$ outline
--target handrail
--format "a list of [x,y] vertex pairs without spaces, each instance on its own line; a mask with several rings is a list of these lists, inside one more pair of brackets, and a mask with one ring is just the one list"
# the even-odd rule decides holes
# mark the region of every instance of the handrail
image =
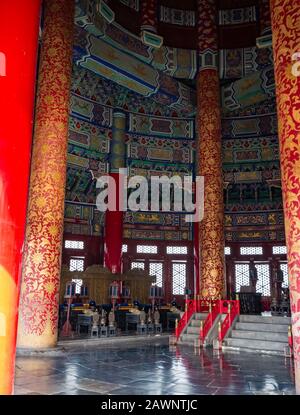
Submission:
[[235,319],[240,313],[240,305],[239,300],[226,300],[222,302],[222,310],[221,314],[226,313],[227,313],[227,315],[225,319],[219,326],[218,337],[219,342],[219,346],[220,348],[225,337],[232,325]]
[[195,300],[187,300],[185,304],[185,311],[183,315],[180,320],[176,322],[175,331],[175,335],[177,339],[178,339],[184,329],[188,323],[193,314],[194,314],[196,305]]
[[179,321],[178,320],[176,321],[175,330],[175,335],[177,339],[178,339],[183,331],[187,325],[190,319],[194,313],[199,313],[203,312],[204,313],[209,312],[211,301],[206,299],[201,299],[200,296],[197,296],[193,299],[187,299],[185,302],[185,311],[183,315]]
[[203,345],[205,339],[213,325],[218,315],[221,314],[226,313],[227,315],[225,320],[221,326],[221,331],[220,338],[224,338],[234,319],[240,312],[239,300],[213,300],[201,299],[199,295],[193,299],[186,300],[185,305],[185,311],[180,320],[176,320],[175,331],[175,335],[178,341],[181,334],[188,324],[190,319],[194,313],[208,313],[205,321],[200,323],[200,332],[199,334],[200,344]]
[[203,345],[205,339],[209,331],[213,325],[215,320],[217,317],[219,313],[220,309],[220,303],[219,305],[220,300],[214,300],[209,303],[209,311],[208,315],[206,319],[202,325],[200,325],[200,331],[199,335],[200,345]]

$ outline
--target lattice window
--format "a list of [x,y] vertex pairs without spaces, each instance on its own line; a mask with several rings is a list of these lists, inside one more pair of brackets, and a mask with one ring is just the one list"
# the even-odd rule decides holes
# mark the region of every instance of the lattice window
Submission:
[[240,250],[240,254],[243,255],[263,255],[263,248],[259,246],[254,246],[250,247],[241,247]]
[[243,286],[249,286],[249,281],[250,283],[249,276],[249,264],[235,264],[235,290],[236,292],[240,292],[240,288]]
[[258,279],[256,287],[256,292],[262,294],[262,296],[269,296],[271,295],[270,282],[270,268],[269,264],[256,264]]
[[225,247],[225,255],[231,255],[231,247]]
[[273,246],[272,251],[274,255],[283,255],[287,254],[287,250],[286,246]]
[[182,255],[189,253],[187,251],[187,247],[185,246],[167,246],[167,254],[171,254]]
[[144,270],[145,268],[145,263],[141,261],[137,262],[137,261],[133,262],[131,264],[131,269],[139,269]]
[[71,258],[70,261],[70,265],[69,267],[70,271],[80,271],[80,272],[84,271],[84,258]]
[[186,263],[173,263],[172,266],[173,294],[174,295],[183,295],[185,294],[186,280]]
[[152,254],[157,254],[157,250],[158,250],[157,246],[143,245],[137,245],[137,253]]
[[163,265],[162,263],[150,262],[149,267],[149,272],[151,276],[155,276],[156,277],[156,281],[155,284],[159,287],[163,287]]
[[76,283],[75,292],[76,294],[80,294],[81,292],[81,287],[83,283],[83,280],[81,279],[72,279],[72,282]]
[[127,253],[128,251],[128,245],[124,244],[122,246],[122,253]]
[[280,263],[280,268],[283,272],[284,281],[282,285],[283,288],[288,288],[289,286],[288,268],[288,265],[285,261],[285,263]]
[[70,249],[78,249],[83,250],[84,248],[84,242],[82,241],[65,240],[65,248]]

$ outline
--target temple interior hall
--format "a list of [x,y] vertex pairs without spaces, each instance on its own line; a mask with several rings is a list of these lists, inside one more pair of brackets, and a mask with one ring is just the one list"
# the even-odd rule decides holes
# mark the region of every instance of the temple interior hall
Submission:
[[0,2],[0,305],[0,395],[300,395],[300,3],[292,0],[91,0],[18,0]]

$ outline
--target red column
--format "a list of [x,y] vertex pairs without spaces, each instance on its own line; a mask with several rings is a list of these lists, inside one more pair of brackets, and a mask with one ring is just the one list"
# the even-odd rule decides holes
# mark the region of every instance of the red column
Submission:
[[200,262],[199,253],[199,224],[195,222],[194,227],[194,277],[194,294],[199,296],[200,292],[200,265],[199,260]]
[[20,301],[20,307],[18,331],[18,346],[25,348],[40,348],[55,347],[57,340],[58,306],[61,268],[61,257],[63,234],[65,189],[67,160],[67,149],[69,126],[69,110],[72,64],[74,20],[74,0],[44,0],[44,21],[39,70],[34,137],[32,156],[28,209]]
[[300,394],[300,160],[300,79],[299,62],[300,42],[300,10],[299,3],[294,0],[272,0],[271,4],[274,60],[275,66],[275,72],[280,151],[281,173],[285,229],[287,251],[290,295],[291,301],[292,325],[294,344],[294,354],[296,385],[297,394]]
[[[104,264],[114,274],[122,272],[122,255],[123,233],[123,212],[118,210],[116,211],[111,211],[107,210],[105,216],[105,233],[104,256]],[[110,173],[110,177],[114,178],[116,185],[116,200],[118,200],[119,173]]]
[[125,154],[126,150],[125,139],[125,133],[126,117],[124,113],[115,110],[113,118],[113,126],[111,147],[110,156],[110,176],[115,180],[116,186],[116,211],[107,210],[105,215],[105,237],[104,260],[105,266],[109,268],[112,273],[122,273],[122,255],[123,233],[123,215],[122,206],[119,206],[119,185],[120,179],[119,170],[125,167]]
[[197,82],[197,119],[198,131],[197,154],[197,174],[204,177],[204,220],[199,224],[200,274],[201,297],[209,299],[217,299],[223,295],[225,267],[224,248],[225,244],[224,233],[224,213],[223,190],[222,155],[221,122],[220,91],[220,85],[217,61],[218,51],[217,9],[215,0],[198,0],[198,42],[200,66]]
[[141,0],[141,31],[146,31],[154,33],[157,33],[157,0]]
[[11,394],[13,389],[17,320],[18,315],[19,275],[24,237],[31,146],[36,65],[40,4],[40,0],[32,0],[28,2],[21,0],[12,1],[0,1],[0,8],[1,21],[0,30],[0,89],[1,93],[0,102],[0,394]]

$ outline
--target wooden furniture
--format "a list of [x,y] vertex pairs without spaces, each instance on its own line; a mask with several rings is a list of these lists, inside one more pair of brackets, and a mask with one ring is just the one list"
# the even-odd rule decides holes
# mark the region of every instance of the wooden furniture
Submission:
[[137,333],[141,335],[143,334],[147,334],[147,325],[145,324],[137,324]]
[[150,323],[148,324],[147,325],[147,333],[149,334],[153,334],[154,332],[154,324]]
[[128,313],[128,309],[127,311],[123,310],[116,310],[115,312],[115,316],[117,327],[122,331],[126,331],[126,314]]
[[94,300],[98,304],[110,304],[109,289],[111,283],[115,280],[126,282],[126,286],[130,289],[131,296],[133,300],[137,299],[142,303],[147,303],[151,284],[155,281],[155,277],[151,276],[143,270],[137,269],[130,270],[124,274],[113,274],[106,268],[99,265],[95,265],[88,267],[85,271],[81,272],[78,271],[70,272],[67,266],[63,265],[61,275],[60,303],[62,304],[64,300],[64,294],[65,286],[68,281],[72,281],[72,279],[81,279],[88,289],[90,300]]
[[163,307],[159,309],[160,319],[160,323],[162,324],[162,328],[163,330],[167,330],[168,321],[167,320],[167,313],[171,312],[169,307]]
[[[83,314],[83,306],[82,308],[81,306],[79,311],[77,308],[74,310],[73,306],[70,311],[70,322],[72,327],[72,331],[76,331],[77,329],[78,314]],[[59,315],[59,328],[61,329],[67,318],[67,307],[65,306],[63,307],[61,307]]]
[[97,337],[98,339],[99,335],[99,326],[93,326],[91,329],[91,337]]
[[262,311],[261,294],[259,293],[250,293],[242,292],[244,293],[239,292],[241,293],[233,293],[232,298],[232,299],[236,299],[236,295],[240,296],[239,297],[240,303],[240,314],[256,315],[260,315]]
[[174,329],[175,327],[175,323],[176,319],[180,320],[180,314],[171,312],[167,312],[167,331],[170,331]]
[[108,326],[108,336],[111,337],[115,337],[116,335],[116,327],[114,326]]
[[138,314],[130,313],[126,313],[126,317],[125,330],[127,332],[129,331],[129,327],[135,326],[135,330],[137,331],[137,327],[140,322],[140,317]]
[[106,326],[100,326],[100,334],[99,332],[100,337],[108,337],[108,327]]
[[155,322],[154,327],[155,334],[162,333],[162,324],[160,323],[156,323]]
[[90,334],[92,326],[92,316],[90,316],[83,314],[78,314],[77,327],[77,333],[80,334],[81,332],[81,327],[86,327],[87,329],[87,333]]

